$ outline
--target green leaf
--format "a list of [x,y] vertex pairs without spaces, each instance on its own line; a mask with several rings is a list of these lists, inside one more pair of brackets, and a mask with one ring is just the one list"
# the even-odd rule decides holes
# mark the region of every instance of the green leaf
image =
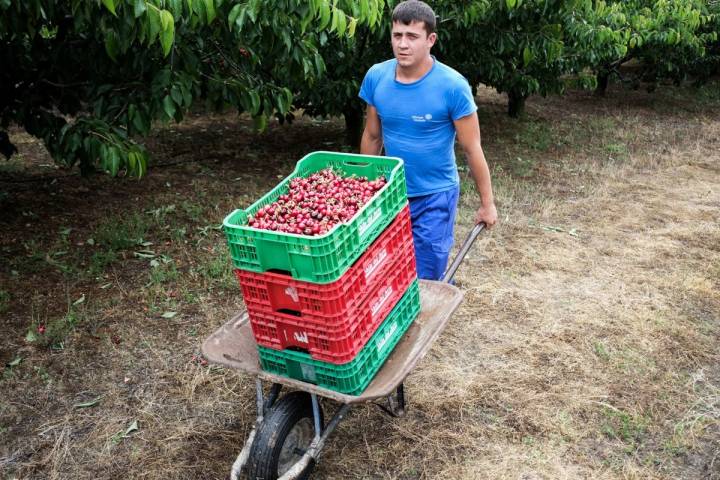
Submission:
[[97,397],[96,399],[85,402],[79,403],[74,404],[73,407],[77,409],[93,407],[99,403],[102,397]]
[[180,86],[183,99],[183,100],[185,107],[189,108],[191,106],[192,102],[192,96],[190,90],[184,85],[186,84],[181,84],[181,86]]
[[231,10],[228,16],[228,25],[231,30],[233,28],[232,27],[239,15],[244,6],[244,5],[240,4],[236,4]]
[[292,41],[290,37],[290,32],[287,30],[283,30],[281,33],[283,40],[288,51],[292,49]]
[[137,172],[138,164],[138,160],[137,155],[136,153],[132,151],[128,153],[128,171],[130,174],[134,174]]
[[257,2],[251,2],[246,10],[244,10],[244,13],[247,12],[247,15],[250,19],[253,24],[257,21],[257,15],[258,11]]
[[162,28],[159,9],[155,8],[151,8],[148,12],[147,16],[149,25],[149,43],[153,42]]
[[147,164],[148,158],[147,153],[143,152],[142,153],[138,153],[136,154],[138,159],[138,169],[137,176],[140,177],[144,176],[147,170]]
[[317,54],[314,57],[315,62],[316,72],[318,76],[322,76],[326,69],[326,66],[324,61],[321,55]]
[[260,98],[258,93],[254,90],[250,90],[249,93],[251,100],[251,113],[252,115],[256,115],[259,111],[260,107]]
[[108,149],[109,161],[109,169],[111,176],[115,177],[118,173],[120,168],[121,159],[119,151],[116,147],[112,147]]
[[166,95],[163,100],[163,107],[165,112],[170,119],[173,119],[176,111],[176,107],[170,95]]
[[132,432],[139,430],[139,428],[137,420],[135,420],[127,429],[124,434],[126,436],[130,434]]
[[319,30],[324,30],[328,25],[330,21],[331,17],[331,9],[328,3],[323,2],[320,8],[320,23],[318,27]]
[[167,16],[171,17],[170,18],[170,22],[164,24],[166,25],[160,35],[160,39],[163,51],[164,56],[168,55],[172,47],[174,38],[174,27],[173,18],[171,14],[164,10],[161,13],[162,17],[160,18],[165,18],[165,22],[167,22]]
[[333,7],[332,12],[332,19],[330,27],[331,30],[336,31],[338,28],[339,9]]
[[308,26],[313,19],[313,17],[309,14],[304,16],[301,20],[300,25],[300,32],[304,34],[306,31]]
[[524,66],[527,67],[532,60],[534,56],[532,52],[529,47],[526,46],[523,51],[523,58]]
[[129,107],[129,113],[131,121],[134,127],[139,133],[144,134],[149,130],[149,122],[147,122],[144,113],[140,111],[133,105],[131,104],[132,112]]
[[168,29],[174,24],[174,20],[173,16],[169,11],[165,10],[161,10],[160,12],[161,30],[164,31]]
[[127,125],[129,133],[131,133],[131,125],[138,130],[140,130],[137,126],[135,122],[136,122],[137,112],[137,107],[133,104],[129,104],[128,107],[128,111],[127,115],[128,125]]
[[30,329],[27,333],[25,339],[27,342],[32,343],[38,340],[36,339],[38,338],[34,330]]
[[247,17],[246,12],[247,14],[247,10],[244,5],[241,11],[235,20],[234,24],[236,29],[238,32],[242,32],[244,27],[245,19]]
[[171,311],[167,311],[162,314],[162,318],[170,319],[176,316],[177,314],[177,312]]
[[177,105],[182,105],[183,103],[183,98],[182,93],[180,89],[177,85],[173,85],[170,90],[171,96],[174,101]]
[[516,5],[517,1],[515,0],[506,0],[506,5],[509,10],[512,10]]
[[343,11],[338,9],[339,14],[338,12],[337,31],[338,35],[342,36],[345,32],[347,23],[346,17]]
[[134,3],[134,14],[135,18],[137,18],[141,16],[147,9],[147,7],[144,0],[135,0]]
[[253,118],[254,127],[258,130],[256,131],[262,132],[266,129],[267,125],[267,118],[264,114],[259,116]]
[[368,0],[360,0],[359,5],[359,14],[361,18],[365,19],[368,15],[369,9]]
[[102,2],[105,6],[113,15],[117,16],[115,9],[115,1],[113,0],[102,0]]
[[183,12],[182,7],[182,0],[169,0],[171,13],[179,18],[181,17]]
[[82,294],[82,296],[73,302],[72,305],[75,306],[85,302],[86,297],[85,294]]
[[117,54],[119,50],[117,42],[116,33],[115,31],[108,31],[105,36],[105,48],[106,52],[111,59],[115,62],[117,62]]
[[216,18],[215,6],[214,5],[214,0],[204,0],[206,10],[207,14],[207,22],[210,23]]
[[368,22],[370,26],[374,26],[379,20],[382,14],[381,10],[383,8],[379,8],[377,4],[373,1],[373,6],[370,8]]
[[353,17],[348,25],[348,34],[349,38],[354,36],[357,24],[357,19]]
[[13,367],[17,366],[21,363],[22,359],[22,357],[17,357],[6,365],[10,366],[8,367]]

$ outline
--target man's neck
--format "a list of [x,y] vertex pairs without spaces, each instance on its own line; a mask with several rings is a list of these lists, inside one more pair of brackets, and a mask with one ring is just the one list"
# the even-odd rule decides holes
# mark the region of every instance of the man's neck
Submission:
[[428,73],[433,68],[434,60],[429,54],[422,62],[415,66],[409,67],[401,67],[398,63],[396,71],[396,80],[402,83],[412,83],[420,79]]

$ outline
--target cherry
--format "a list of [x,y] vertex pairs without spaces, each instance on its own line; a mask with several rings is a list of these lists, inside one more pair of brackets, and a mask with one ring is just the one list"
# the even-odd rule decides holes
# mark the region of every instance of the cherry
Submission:
[[340,222],[346,222],[352,219],[356,214],[387,182],[382,176],[372,181],[363,176],[343,177],[331,168],[325,168],[306,177],[296,177],[289,182],[288,192],[278,196],[276,201],[260,208],[254,214],[248,217],[248,225],[255,228],[305,235],[324,235]]

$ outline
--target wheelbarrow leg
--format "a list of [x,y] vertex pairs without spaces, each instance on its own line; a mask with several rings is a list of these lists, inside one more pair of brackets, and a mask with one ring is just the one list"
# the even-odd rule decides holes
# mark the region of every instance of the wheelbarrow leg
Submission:
[[400,383],[396,390],[395,395],[388,396],[389,412],[393,417],[403,417],[406,413],[405,409],[406,407],[404,389],[404,384]]
[[395,418],[404,416],[406,412],[406,406],[404,390],[404,384],[402,382],[397,388],[395,393],[387,396],[387,406],[377,403],[373,403],[390,416]]
[[403,416],[405,413],[405,404],[404,385],[402,382],[397,388],[396,397],[397,395],[397,408],[398,416]]

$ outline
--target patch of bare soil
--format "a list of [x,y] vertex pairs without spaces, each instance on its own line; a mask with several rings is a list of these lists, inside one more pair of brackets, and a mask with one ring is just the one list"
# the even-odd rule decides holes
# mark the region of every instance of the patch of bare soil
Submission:
[[[405,418],[391,419],[372,406],[356,407],[332,437],[313,478],[604,479],[720,479],[720,141],[720,123],[713,103],[695,101],[692,91],[670,89],[665,93],[611,91],[606,100],[575,92],[561,98],[531,99],[527,118],[516,122],[505,117],[503,98],[486,89],[478,95],[486,154],[492,165],[501,223],[480,239],[457,274],[466,299],[435,346],[405,384],[410,408]],[[341,124],[306,120],[257,135],[233,116],[197,116],[182,125],[163,129],[149,143],[159,166],[144,181],[67,177],[35,181],[46,174],[41,149],[21,148],[25,163],[0,174],[0,189],[9,192],[3,201],[0,280],[3,372],[0,402],[0,469],[6,478],[225,478],[255,419],[253,379],[206,364],[197,355],[200,342],[242,306],[218,224],[231,209],[246,205],[290,171],[295,161],[310,150],[340,150]],[[458,241],[468,232],[476,197],[464,170]],[[112,247],[114,225],[125,236],[140,237],[133,245]],[[39,325],[57,325],[56,339],[31,338]]]

